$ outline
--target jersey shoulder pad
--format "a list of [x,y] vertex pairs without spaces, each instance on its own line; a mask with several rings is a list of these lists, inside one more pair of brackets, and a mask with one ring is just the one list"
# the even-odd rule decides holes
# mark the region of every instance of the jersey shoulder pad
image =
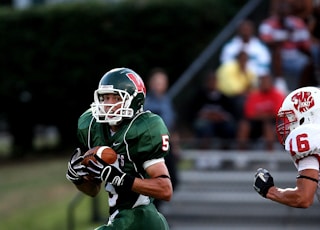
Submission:
[[146,112],[138,115],[129,128],[128,132],[126,132],[126,139],[131,140],[137,139],[136,143],[140,158],[146,160],[154,159],[158,158],[163,157],[168,153],[169,149],[169,132],[163,121],[160,116],[157,115],[150,112]]
[[168,131],[166,126],[163,120],[160,116],[149,111],[147,111],[143,113],[139,115],[139,116],[134,123],[135,126],[138,126],[139,129],[142,130],[152,129],[155,133],[157,131],[167,133]]

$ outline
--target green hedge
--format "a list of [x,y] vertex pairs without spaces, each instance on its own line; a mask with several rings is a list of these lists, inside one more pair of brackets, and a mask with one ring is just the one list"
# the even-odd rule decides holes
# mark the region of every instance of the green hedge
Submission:
[[[111,68],[125,66],[134,69],[145,79],[149,70],[157,65],[166,68],[170,75],[170,84],[174,83],[177,79],[223,27],[247,1],[231,0],[209,0],[193,1],[173,0],[171,1],[151,1],[147,3],[135,3],[131,1],[115,4],[98,3],[50,5],[20,10],[15,10],[8,8],[0,8],[0,95],[4,102],[0,112],[9,122],[15,137],[23,130],[32,128],[34,124],[41,123],[58,125],[63,136],[74,136],[76,121],[81,112],[89,106],[93,98],[93,92],[103,74]],[[27,119],[29,126],[24,125]]]

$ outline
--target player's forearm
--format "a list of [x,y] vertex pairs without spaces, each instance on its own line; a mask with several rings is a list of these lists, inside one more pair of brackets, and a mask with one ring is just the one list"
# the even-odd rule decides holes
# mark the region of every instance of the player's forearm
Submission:
[[154,198],[163,200],[168,201],[171,199],[173,191],[171,182],[169,178],[155,178],[145,179],[135,178],[134,185],[133,183],[132,189],[134,192],[149,196]]
[[267,198],[276,202],[293,207],[300,208],[307,208],[312,205],[313,201],[313,199],[306,199],[304,195],[296,188],[290,188],[282,189],[274,186],[269,189],[269,190],[267,194]]

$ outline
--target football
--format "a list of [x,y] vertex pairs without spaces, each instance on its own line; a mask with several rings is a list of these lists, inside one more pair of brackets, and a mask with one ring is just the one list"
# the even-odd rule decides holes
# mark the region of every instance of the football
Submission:
[[82,160],[82,164],[84,165],[88,165],[89,161],[90,160],[94,160],[92,161],[96,162],[96,158],[93,156],[96,154],[105,162],[109,164],[114,164],[117,159],[117,155],[115,151],[111,148],[107,146],[98,146],[88,150],[84,155],[84,159]]

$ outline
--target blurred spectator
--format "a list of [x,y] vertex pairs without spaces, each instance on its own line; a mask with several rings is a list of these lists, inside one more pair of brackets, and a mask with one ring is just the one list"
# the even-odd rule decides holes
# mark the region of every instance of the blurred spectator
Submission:
[[275,13],[276,11],[277,6],[279,3],[280,2],[286,1],[287,2],[291,5],[292,9],[292,14],[303,19],[308,17],[312,12],[313,8],[313,2],[317,2],[313,0],[272,0],[270,8],[271,8],[271,14]]
[[[305,23],[310,33],[311,39],[311,46],[310,48],[314,73],[313,73],[316,78],[312,79],[311,78],[312,82],[308,82],[307,79],[302,79],[301,85],[314,85],[319,84],[320,72],[320,47],[319,24],[320,16],[319,18],[320,9],[320,5],[319,7],[320,1],[318,0],[281,0],[284,1],[286,1],[291,5],[292,9],[292,14],[296,16],[301,18]],[[280,0],[273,0],[273,5],[276,6],[275,2],[276,3],[280,1]]]
[[[167,94],[169,83],[168,74],[164,69],[160,68],[155,68],[150,71],[148,79],[148,83],[147,94],[144,106],[145,110],[149,110],[158,115],[161,116],[169,130],[170,134],[171,143],[170,144],[170,150],[169,154],[165,157],[165,161],[169,171],[171,179],[174,190],[178,184],[178,177],[177,166],[179,158],[180,153],[179,142],[179,137],[178,132],[175,131],[175,125],[176,115],[171,101]],[[154,203],[158,209],[161,204],[161,200],[155,200]]]
[[303,20],[299,17],[293,15],[292,6],[288,1],[277,1],[275,7],[274,14],[267,18],[260,24],[259,29],[260,38],[270,47],[272,53],[273,75],[275,75],[275,85],[285,93],[301,86],[309,84],[313,81],[311,77],[313,77],[310,47],[311,47],[311,39],[309,31]]
[[320,1],[318,0],[313,2],[311,15],[310,13],[308,16],[304,17],[304,21],[305,21],[309,29],[311,36],[311,53],[313,61],[314,67],[314,72],[316,84],[319,85],[320,83]]
[[252,21],[248,20],[245,20],[240,23],[238,27],[237,34],[229,41],[223,46],[222,51],[220,56],[220,60],[221,64],[231,61],[236,59],[240,51],[245,51],[248,55],[248,65],[251,70],[258,76],[259,75],[269,74],[271,66],[271,54],[268,48],[255,34],[255,29]]
[[216,72],[217,80],[217,89],[223,94],[229,98],[233,116],[236,119],[237,125],[241,126],[243,115],[243,108],[245,99],[247,95],[252,89],[256,87],[257,83],[257,77],[251,69],[247,66],[248,57],[247,53],[241,50],[237,56],[237,58],[228,62],[221,64],[218,68]]
[[248,65],[248,54],[242,50],[236,55],[236,59],[223,63],[219,66],[216,72],[217,78],[217,88],[225,95],[229,97],[235,97],[240,96],[245,94],[255,87],[257,83],[257,76]]
[[205,149],[210,149],[213,145],[212,138],[219,138],[221,142],[219,148],[224,149],[230,146],[228,140],[235,138],[235,124],[233,116],[231,113],[231,107],[229,98],[224,95],[219,91],[217,89],[217,81],[214,70],[207,73],[205,80],[204,85],[201,90],[197,95],[197,101],[200,101],[201,105],[195,118],[194,125],[195,134],[197,138],[198,142],[198,148]]
[[248,149],[248,145],[250,141],[260,137],[262,137],[265,144],[265,149],[269,150],[273,150],[274,146],[274,142],[276,141],[275,128],[274,126],[277,113],[285,97],[285,95],[274,86],[273,82],[273,78],[269,75],[259,76],[259,87],[253,91],[249,93],[244,105],[244,121],[239,129],[238,135],[237,140],[238,138],[239,150]]
[[169,129],[173,130],[175,122],[175,117],[176,115],[172,104],[170,99],[166,95],[168,87],[169,82],[168,76],[164,69],[160,68],[155,68],[150,71],[148,78],[148,87],[147,96],[145,104],[145,109],[150,110],[155,113],[161,116],[164,121]]

